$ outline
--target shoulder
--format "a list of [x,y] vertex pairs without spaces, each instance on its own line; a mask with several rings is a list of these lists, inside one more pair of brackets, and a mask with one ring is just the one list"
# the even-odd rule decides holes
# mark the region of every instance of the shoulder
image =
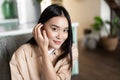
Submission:
[[14,65],[20,64],[24,65],[24,62],[25,64],[27,60],[31,58],[31,55],[32,45],[27,43],[28,44],[24,44],[19,47],[13,54],[10,61],[10,64],[16,64]]
[[21,57],[27,55],[25,54],[31,53],[32,47],[32,45],[30,44],[24,44],[20,46],[13,54],[13,56],[14,56],[18,57],[16,56],[20,57],[21,55]]
[[32,48],[31,44],[24,44],[20,46],[16,51],[16,52],[20,51],[24,51],[28,50]]

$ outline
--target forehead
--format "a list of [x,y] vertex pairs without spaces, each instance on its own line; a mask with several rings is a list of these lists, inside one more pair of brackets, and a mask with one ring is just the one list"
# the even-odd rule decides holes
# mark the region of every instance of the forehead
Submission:
[[54,17],[49,20],[46,24],[52,25],[56,25],[60,27],[68,27],[68,19],[67,21],[66,17],[62,16],[56,16],[58,17]]

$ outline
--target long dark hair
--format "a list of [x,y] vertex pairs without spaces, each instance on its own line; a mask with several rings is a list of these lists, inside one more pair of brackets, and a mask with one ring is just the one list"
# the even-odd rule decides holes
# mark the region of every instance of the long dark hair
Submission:
[[[42,13],[39,19],[38,23],[42,23],[43,24],[52,18],[58,16],[63,16],[61,15],[65,16],[68,21],[68,26],[69,24],[68,31],[68,37],[62,45],[61,48],[61,50],[63,54],[59,56],[55,64],[60,60],[66,57],[66,55],[67,57],[69,53],[70,57],[69,61],[70,65],[70,69],[72,69],[72,50],[71,49],[73,41],[72,37],[72,33],[71,20],[69,14],[66,9],[62,6],[60,6],[56,4],[51,4],[53,5],[48,6]],[[33,37],[27,42],[33,45],[37,45],[37,44],[34,38]]]

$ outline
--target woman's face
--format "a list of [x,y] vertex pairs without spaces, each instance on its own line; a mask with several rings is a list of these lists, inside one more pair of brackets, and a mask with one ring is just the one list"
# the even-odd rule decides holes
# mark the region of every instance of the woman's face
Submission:
[[52,49],[56,49],[60,48],[60,47],[64,42],[67,38],[68,36],[68,23],[67,19],[63,16],[56,16],[58,17],[54,17],[52,18],[44,24],[44,29],[46,30],[47,36],[49,40],[49,50]]

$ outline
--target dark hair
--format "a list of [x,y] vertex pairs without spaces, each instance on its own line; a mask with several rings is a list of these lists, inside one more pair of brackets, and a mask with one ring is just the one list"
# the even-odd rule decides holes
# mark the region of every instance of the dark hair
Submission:
[[[72,69],[72,53],[71,49],[73,41],[72,38],[72,31],[71,20],[69,14],[65,8],[61,6],[56,4],[51,4],[53,5],[48,6],[42,13],[39,19],[38,23],[42,23],[43,24],[49,20],[50,19],[57,16],[63,16],[61,15],[65,16],[68,21],[69,28],[68,26],[69,30],[68,28],[68,37],[62,45],[61,48],[61,50],[63,54],[59,56],[55,64],[60,60],[66,57],[66,55],[67,57],[69,53],[70,57],[70,61],[69,59],[70,66],[70,69]],[[35,40],[36,39],[32,38],[27,42],[32,44],[34,45],[37,45]]]

